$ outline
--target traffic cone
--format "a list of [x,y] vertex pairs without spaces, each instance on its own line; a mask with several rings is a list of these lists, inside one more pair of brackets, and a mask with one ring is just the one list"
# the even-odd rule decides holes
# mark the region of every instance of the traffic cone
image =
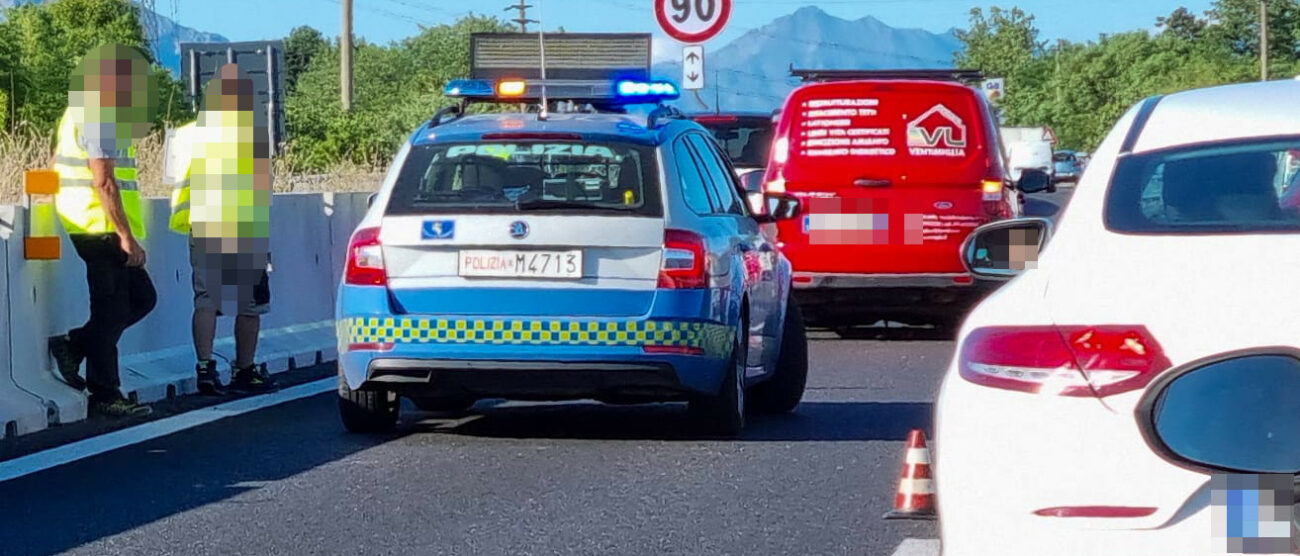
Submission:
[[936,518],[934,503],[934,490],[931,469],[930,453],[926,443],[923,431],[914,428],[909,434],[905,449],[904,460],[893,509],[884,516],[885,519],[901,519],[932,520]]

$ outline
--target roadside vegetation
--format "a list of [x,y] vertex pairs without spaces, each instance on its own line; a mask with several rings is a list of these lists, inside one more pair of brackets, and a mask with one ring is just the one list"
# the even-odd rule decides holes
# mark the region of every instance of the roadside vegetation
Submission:
[[[1159,20],[1154,29],[1106,35],[1085,43],[1042,42],[1033,16],[1018,9],[972,9],[969,28],[959,32],[966,50],[955,54],[954,65],[1007,78],[1006,96],[998,103],[1008,125],[1052,125],[1064,147],[1091,151],[1124,110],[1146,96],[1188,88],[1259,79],[1257,0],[1218,0],[1210,12],[1198,15],[1182,8]],[[277,191],[366,190],[375,188],[389,158],[412,128],[449,102],[440,95],[445,82],[468,73],[468,35],[473,32],[506,31],[512,28],[496,17],[468,15],[454,23],[423,28],[417,35],[384,45],[358,40],[354,46],[354,109],[344,113],[340,103],[338,42],[309,27],[297,27],[285,38],[287,98],[286,123],[289,141],[276,161]],[[19,199],[22,170],[48,166],[55,125],[66,104],[67,77],[78,57],[92,46],[109,41],[149,48],[139,8],[127,0],[52,0],[2,9],[0,18],[0,203]],[[155,65],[160,78],[160,103],[155,134],[141,143],[142,188],[150,195],[166,195],[152,161],[161,160],[162,129],[193,120],[194,112],[180,79]],[[1271,73],[1276,78],[1300,74],[1300,0],[1274,0],[1269,4]]]
[[[1217,0],[1207,14],[1196,14],[1182,7],[1155,22],[1155,31],[1140,30],[1103,36],[1085,43],[1041,41],[1033,16],[1019,9],[972,9],[969,28],[959,33],[966,47],[955,59],[957,67],[982,70],[989,76],[1006,78],[1006,94],[998,104],[1008,125],[1051,126],[1058,136],[1061,147],[1091,151],[1129,107],[1148,96],[1201,87],[1261,79],[1258,0]],[[1300,0],[1272,0],[1269,4],[1269,53],[1272,79],[1296,77],[1300,72]]]

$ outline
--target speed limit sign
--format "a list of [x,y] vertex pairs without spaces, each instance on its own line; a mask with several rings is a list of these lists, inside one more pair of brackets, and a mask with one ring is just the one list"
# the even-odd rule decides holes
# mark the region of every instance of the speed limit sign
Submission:
[[693,43],[705,42],[718,34],[725,26],[729,19],[732,9],[732,0],[655,0],[655,13],[661,27],[669,36],[682,42]]

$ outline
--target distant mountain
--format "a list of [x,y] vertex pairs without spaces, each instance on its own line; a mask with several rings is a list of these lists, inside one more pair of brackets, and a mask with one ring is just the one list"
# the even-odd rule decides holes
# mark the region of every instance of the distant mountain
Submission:
[[[218,34],[204,32],[178,24],[171,19],[149,10],[142,8],[141,18],[155,55],[160,64],[179,76],[181,65],[180,42],[229,42],[228,39]],[[39,3],[40,0],[0,0],[0,8],[11,7],[16,4],[31,3]]]
[[[798,81],[789,76],[790,65],[800,69],[934,69],[951,67],[954,54],[963,48],[954,29],[940,35],[925,30],[894,28],[872,17],[851,21],[833,16],[816,7],[806,7],[749,32],[719,49],[706,53],[706,88],[699,93],[711,109],[718,97],[723,110],[746,110],[769,111],[779,107]],[[680,61],[655,64],[653,71],[656,76],[678,82],[682,80]],[[679,106],[688,111],[698,111],[704,108],[685,92]]]
[[213,42],[220,43],[231,42],[225,37],[218,34],[205,32],[181,25],[166,17],[148,10],[142,10],[142,21],[153,47],[154,53],[161,65],[171,70],[178,78],[181,70],[181,57],[180,44],[191,42]]

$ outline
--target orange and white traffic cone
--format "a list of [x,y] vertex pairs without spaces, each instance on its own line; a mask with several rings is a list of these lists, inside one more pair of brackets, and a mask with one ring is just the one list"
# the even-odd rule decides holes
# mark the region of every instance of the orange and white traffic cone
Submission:
[[885,519],[905,519],[932,520],[936,518],[934,503],[934,489],[931,468],[930,454],[923,431],[915,429],[910,432],[906,445],[903,465],[893,509],[884,516]]

